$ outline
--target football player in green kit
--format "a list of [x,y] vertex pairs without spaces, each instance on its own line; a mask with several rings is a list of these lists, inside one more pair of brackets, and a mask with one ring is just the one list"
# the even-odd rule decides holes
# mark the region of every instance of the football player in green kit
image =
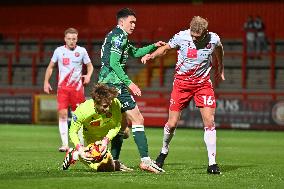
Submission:
[[[165,172],[164,170],[158,167],[150,158],[148,154],[148,147],[147,140],[144,129],[144,119],[138,108],[138,107],[132,95],[141,96],[141,91],[137,85],[133,83],[125,72],[126,61],[130,55],[137,58],[146,55],[146,54],[155,50],[159,47],[165,45],[165,43],[161,41],[141,48],[137,48],[130,44],[128,39],[128,35],[132,34],[135,28],[136,20],[135,12],[128,8],[124,8],[117,12],[117,26],[110,32],[106,36],[101,51],[102,65],[99,76],[99,82],[115,87],[119,92],[118,98],[122,106],[123,120],[128,120],[132,125],[132,133],[136,144],[138,148],[141,159],[140,168],[143,170],[155,173]],[[118,134],[111,142],[111,153],[115,161],[119,162],[119,157],[121,148],[123,141],[123,132],[127,124],[122,124],[122,129]],[[121,171],[123,167],[128,168],[121,163]]]

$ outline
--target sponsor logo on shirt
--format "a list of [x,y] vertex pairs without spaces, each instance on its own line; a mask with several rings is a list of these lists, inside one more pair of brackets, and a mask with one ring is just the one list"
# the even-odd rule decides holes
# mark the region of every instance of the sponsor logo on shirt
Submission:
[[197,58],[197,50],[195,49],[188,48],[187,57],[190,58]]
[[200,50],[199,56],[203,58],[205,58],[209,56],[210,52],[209,50],[205,49],[204,50]]
[[211,49],[212,46],[211,43],[208,43],[206,46],[207,49]]
[[63,65],[69,65],[70,61],[70,59],[68,58],[63,58]]

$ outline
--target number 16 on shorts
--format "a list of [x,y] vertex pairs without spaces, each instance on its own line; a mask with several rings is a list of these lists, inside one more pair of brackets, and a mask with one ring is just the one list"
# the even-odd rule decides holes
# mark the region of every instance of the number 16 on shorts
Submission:
[[206,95],[202,96],[203,102],[204,107],[216,107],[216,103],[215,98],[214,96],[204,96]]

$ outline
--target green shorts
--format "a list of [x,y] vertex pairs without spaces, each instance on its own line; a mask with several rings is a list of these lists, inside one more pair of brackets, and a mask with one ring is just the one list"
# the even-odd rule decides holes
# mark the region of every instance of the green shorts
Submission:
[[136,102],[133,97],[128,90],[128,87],[126,85],[122,84],[112,84],[106,83],[108,86],[115,87],[119,92],[118,98],[122,106],[121,111],[122,113],[128,111],[126,110],[131,110],[135,108],[136,104]]

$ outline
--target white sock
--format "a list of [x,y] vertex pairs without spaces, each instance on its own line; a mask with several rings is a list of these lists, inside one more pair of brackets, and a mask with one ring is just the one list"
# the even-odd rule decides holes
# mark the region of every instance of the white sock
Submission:
[[167,122],[164,127],[164,133],[163,140],[163,144],[162,148],[161,153],[166,154],[168,154],[169,150],[169,146],[170,142],[173,137],[175,133],[175,131],[172,133],[170,133],[170,130],[167,124]]
[[207,126],[206,128],[205,126],[204,131],[205,129],[204,134],[204,139],[207,149],[208,154],[209,166],[215,164],[216,164],[216,132],[215,127],[212,127],[210,130]]
[[78,151],[74,151],[72,155],[72,157],[74,160],[78,160],[79,158],[79,152]]
[[64,146],[68,146],[68,124],[66,119],[59,119],[59,128],[62,144]]
[[151,158],[149,157],[145,157],[141,158],[141,161],[143,162],[147,162],[151,161]]

